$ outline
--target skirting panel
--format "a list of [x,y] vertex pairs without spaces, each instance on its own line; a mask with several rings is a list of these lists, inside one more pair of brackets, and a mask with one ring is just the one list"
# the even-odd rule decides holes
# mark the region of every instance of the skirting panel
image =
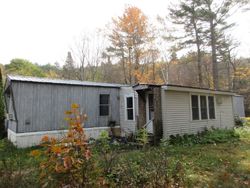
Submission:
[[[24,148],[39,145],[43,136],[47,136],[57,138],[61,138],[67,134],[68,130],[64,130],[46,131],[37,132],[21,133],[16,133],[9,129],[8,130],[8,138],[13,144],[19,148]],[[84,129],[87,137],[90,138],[94,138],[94,139],[98,138],[101,132],[104,131],[110,131],[110,127],[97,127],[93,128],[86,128]]]

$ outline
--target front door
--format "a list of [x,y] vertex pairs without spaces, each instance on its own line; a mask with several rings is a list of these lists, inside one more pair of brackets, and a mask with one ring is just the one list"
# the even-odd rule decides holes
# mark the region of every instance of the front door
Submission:
[[154,112],[154,103],[153,98],[154,98],[153,94],[149,94],[151,93],[147,94],[147,106],[146,104],[147,111],[146,109],[147,117],[147,127],[146,127],[148,132],[151,133],[153,133],[153,128]]

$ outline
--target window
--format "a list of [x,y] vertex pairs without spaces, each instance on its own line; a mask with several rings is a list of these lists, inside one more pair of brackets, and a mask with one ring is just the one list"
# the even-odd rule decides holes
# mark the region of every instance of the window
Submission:
[[202,121],[204,119],[208,119],[207,108],[207,97],[205,96],[200,96],[200,103],[201,117]]
[[131,95],[130,97],[126,97],[126,110],[127,120],[134,120],[134,115],[133,102],[133,98]]
[[198,95],[191,95],[191,99],[192,115],[192,119],[195,120],[200,120],[215,119],[215,111],[214,96]]
[[209,110],[209,118],[211,119],[215,119],[215,112],[214,101],[214,97],[212,96],[208,96],[208,100]]
[[109,95],[107,94],[101,94],[100,97],[100,116],[108,116],[109,114],[109,100],[110,102],[109,98]]
[[198,95],[193,95],[191,96],[192,106],[192,119],[195,120],[199,120],[199,106]]

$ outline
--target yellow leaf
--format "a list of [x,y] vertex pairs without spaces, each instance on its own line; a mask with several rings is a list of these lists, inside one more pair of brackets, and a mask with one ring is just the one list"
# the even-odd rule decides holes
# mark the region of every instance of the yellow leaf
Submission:
[[79,105],[75,103],[74,102],[71,106],[72,109],[78,109],[79,107]]
[[36,157],[40,156],[41,155],[41,151],[37,150],[32,150],[30,153],[31,156]]

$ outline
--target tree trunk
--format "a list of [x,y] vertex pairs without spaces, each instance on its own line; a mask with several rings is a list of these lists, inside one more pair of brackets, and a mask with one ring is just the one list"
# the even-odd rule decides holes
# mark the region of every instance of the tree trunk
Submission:
[[197,61],[198,71],[198,75],[199,87],[202,87],[203,85],[202,71],[201,66],[201,62],[202,64],[201,59],[202,59],[200,45],[200,40],[197,27],[195,20],[193,20],[193,24],[195,32],[196,39],[197,53]]
[[211,42],[212,58],[212,63],[213,67],[212,65],[213,75],[213,81],[214,89],[219,89],[219,85],[218,72],[218,68],[216,52],[216,42],[215,29],[213,21],[213,18],[210,18],[210,26]]

